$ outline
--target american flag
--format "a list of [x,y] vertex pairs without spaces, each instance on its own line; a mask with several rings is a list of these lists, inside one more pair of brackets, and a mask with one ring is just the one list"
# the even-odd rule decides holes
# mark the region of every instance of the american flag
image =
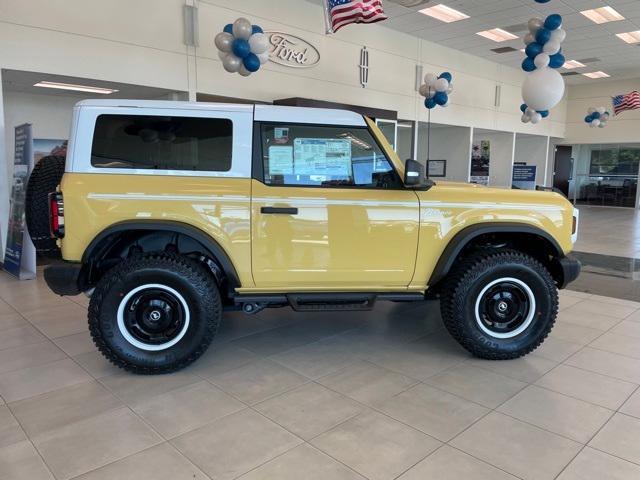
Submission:
[[362,0],[358,1],[350,0],[324,0],[326,6],[327,18],[329,27],[328,29],[330,33],[338,31],[342,27],[352,23],[373,23],[385,20],[389,17],[385,15],[383,6],[381,0]]
[[624,95],[620,95],[613,97],[613,103],[614,111],[616,115],[624,111],[638,109],[640,109],[640,92],[636,91]]

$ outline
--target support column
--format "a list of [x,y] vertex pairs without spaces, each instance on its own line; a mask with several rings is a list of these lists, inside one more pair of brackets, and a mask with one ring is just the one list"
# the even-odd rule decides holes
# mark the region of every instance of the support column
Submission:
[[11,188],[12,176],[13,172],[10,168],[9,162],[10,156],[7,154],[5,118],[4,111],[4,98],[2,84],[2,69],[0,69],[0,263],[4,262],[4,254],[7,236],[9,209],[9,199]]

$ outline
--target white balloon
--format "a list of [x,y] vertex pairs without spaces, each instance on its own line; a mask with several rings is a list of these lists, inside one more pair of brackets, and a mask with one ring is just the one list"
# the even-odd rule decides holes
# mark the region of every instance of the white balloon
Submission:
[[544,23],[544,21],[540,18],[531,18],[528,23],[528,27],[530,32],[535,35],[539,29],[543,27]]
[[602,121],[600,122],[605,122],[609,121],[610,117],[610,115],[605,113],[605,114],[602,115],[600,119]]
[[248,71],[244,65],[241,65],[239,70],[238,72],[241,76],[246,77],[250,76],[252,72]]
[[551,38],[550,40],[558,43],[562,43],[566,38],[566,34],[567,35],[565,30],[561,28],[559,28],[551,32]]
[[606,122],[600,122],[599,127],[599,128],[603,128],[606,127],[607,123],[606,125]]
[[239,58],[233,54],[228,54],[223,61],[223,66],[228,73],[234,73],[238,72],[243,64]]
[[434,87],[429,87],[428,94],[427,93],[427,98],[431,98],[435,97],[435,96],[437,92]]
[[236,39],[240,39],[249,40],[253,33],[253,28],[251,22],[245,18],[240,17],[233,24],[233,35]]
[[449,87],[449,82],[444,78],[440,78],[435,81],[433,86],[437,92],[446,92]]
[[527,107],[526,111],[525,109],[525,114],[530,117],[531,117],[536,113],[538,113],[535,110],[529,107]]
[[531,123],[534,124],[539,124],[542,119],[542,115],[536,112],[531,118]]
[[258,59],[259,58],[261,65],[262,65],[268,62],[270,57],[270,53],[268,51],[261,54],[257,54]]
[[435,82],[438,79],[436,75],[432,73],[427,73],[424,78],[425,82],[428,86],[432,86]]
[[249,40],[249,44],[250,46],[251,52],[257,55],[266,52],[269,48],[269,40],[268,36],[263,33],[256,33],[251,36]]
[[601,123],[599,119],[594,119],[591,123],[594,127],[598,127]]
[[565,83],[563,78],[557,70],[549,68],[543,68],[534,71],[528,74],[522,88],[523,97],[524,103],[537,111],[550,110],[562,100],[565,90]]
[[549,55],[553,55],[557,54],[560,50],[561,46],[560,42],[556,42],[556,41],[551,40],[545,44],[543,48],[543,52]]
[[524,37],[524,44],[527,45],[534,42],[535,40],[535,36],[531,33],[527,33]]
[[550,56],[546,53],[540,53],[535,57],[534,62],[535,66],[539,69],[542,69],[547,68],[550,62]]
[[595,110],[602,115],[604,115],[606,111],[605,107],[599,107]]
[[419,89],[419,94],[424,97],[427,97],[429,89],[428,85],[426,84],[422,84]]
[[596,108],[594,107],[590,107],[588,110],[588,115],[590,115],[596,112]]
[[530,118],[526,113],[522,115],[521,119],[522,123],[528,123],[530,120]]
[[222,32],[217,34],[214,41],[216,46],[219,51],[227,52],[231,52],[234,39],[233,35],[226,32]]
[[454,88],[452,84],[450,83],[448,88],[446,92],[449,95],[453,92]]

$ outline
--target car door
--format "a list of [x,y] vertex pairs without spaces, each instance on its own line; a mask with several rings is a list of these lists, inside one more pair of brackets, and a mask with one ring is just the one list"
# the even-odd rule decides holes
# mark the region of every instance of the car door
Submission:
[[254,169],[252,184],[252,269],[256,288],[292,291],[315,290],[354,291],[405,289],[413,277],[418,240],[419,204],[416,193],[405,188],[393,165],[366,124],[359,126],[335,126],[259,122],[255,124]]

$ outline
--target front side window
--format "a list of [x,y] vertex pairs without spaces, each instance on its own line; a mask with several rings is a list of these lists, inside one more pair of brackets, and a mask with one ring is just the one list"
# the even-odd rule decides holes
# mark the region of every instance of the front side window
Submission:
[[228,119],[164,116],[120,115],[100,115],[96,122],[92,146],[91,161],[92,167],[103,168],[201,171],[226,172],[231,170],[233,130],[232,121]]
[[267,185],[338,187],[401,188],[402,184],[390,161],[383,152],[368,129],[357,127],[331,127],[307,125],[289,125],[263,124],[261,128],[264,181]]

